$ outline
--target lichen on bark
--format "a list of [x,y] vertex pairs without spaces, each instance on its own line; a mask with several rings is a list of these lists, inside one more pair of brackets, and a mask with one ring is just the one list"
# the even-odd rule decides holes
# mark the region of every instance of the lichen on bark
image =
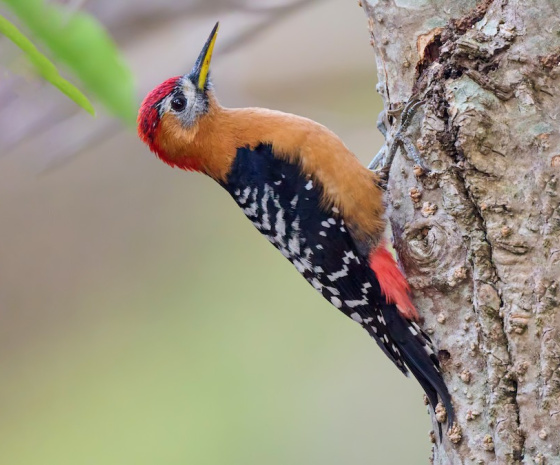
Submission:
[[426,0],[363,0],[377,62],[379,82],[377,87],[388,110],[395,110],[416,93],[425,100],[408,132],[431,171],[428,175],[413,167],[413,162],[401,151],[394,160],[388,185],[388,213],[393,229],[395,246],[414,292],[415,301],[424,318],[424,326],[436,342],[457,413],[458,427],[434,448],[433,462],[439,464],[479,463],[490,464],[560,464],[560,170],[560,138],[558,122],[560,103],[560,3],[552,0],[489,0],[477,1]]

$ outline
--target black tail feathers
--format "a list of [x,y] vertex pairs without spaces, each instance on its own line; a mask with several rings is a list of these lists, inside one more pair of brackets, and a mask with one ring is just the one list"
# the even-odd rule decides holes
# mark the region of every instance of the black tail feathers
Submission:
[[[454,422],[454,411],[450,395],[441,375],[440,366],[430,338],[424,333],[416,323],[406,320],[393,308],[387,308],[383,313],[393,340],[397,346],[406,365],[422,387],[434,412],[440,399],[447,413],[447,424],[449,430]],[[442,425],[438,423],[440,441],[442,436]]]

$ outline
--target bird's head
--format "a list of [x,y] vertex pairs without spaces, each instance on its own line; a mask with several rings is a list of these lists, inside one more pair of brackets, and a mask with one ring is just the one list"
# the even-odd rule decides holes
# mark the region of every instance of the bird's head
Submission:
[[168,164],[189,170],[200,170],[200,161],[194,156],[188,156],[188,149],[195,139],[202,119],[211,111],[211,86],[209,78],[209,68],[219,25],[216,23],[197,60],[190,73],[168,79],[152,90],[145,98],[140,108],[138,116],[138,133],[140,137],[158,157]]

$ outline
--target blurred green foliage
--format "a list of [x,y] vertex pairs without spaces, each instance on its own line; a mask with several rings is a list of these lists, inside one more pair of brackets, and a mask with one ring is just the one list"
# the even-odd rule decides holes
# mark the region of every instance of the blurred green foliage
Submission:
[[47,80],[76,103],[94,116],[95,111],[91,103],[83,93],[60,75],[55,65],[33,45],[33,43],[22,34],[16,26],[0,15],[0,32],[17,45],[23,51],[39,73]]
[[[11,9],[34,36],[48,47],[56,60],[68,67],[81,81],[87,90],[101,102],[113,114],[130,124],[134,124],[136,113],[136,102],[132,74],[122,58],[118,49],[104,28],[96,19],[85,13],[69,13],[62,5],[48,4],[43,0],[1,0]],[[53,81],[53,65],[44,59],[38,57],[36,49],[26,40],[26,52],[36,66],[38,65],[42,75],[82,106],[85,100],[76,101],[77,94],[73,91],[72,96],[68,94],[70,88],[59,80]],[[20,34],[17,44],[24,43]],[[31,46],[35,51],[30,55]],[[45,68],[49,71],[45,76]]]

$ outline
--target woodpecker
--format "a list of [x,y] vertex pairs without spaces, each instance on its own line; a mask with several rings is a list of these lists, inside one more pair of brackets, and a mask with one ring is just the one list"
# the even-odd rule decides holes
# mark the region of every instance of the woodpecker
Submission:
[[424,390],[433,410],[441,399],[446,410],[448,426],[453,424],[453,408],[431,341],[418,325],[419,315],[411,301],[407,282],[386,246],[383,237],[385,227],[383,193],[377,174],[363,166],[336,135],[320,124],[302,117],[261,108],[227,109],[218,103],[209,78],[209,69],[218,29],[218,22],[213,29],[190,73],[168,79],[151,91],[142,102],[138,117],[138,135],[162,161],[173,167],[204,173],[221,185],[232,197],[253,224],[295,267],[312,286],[335,307],[363,327],[404,375],[410,370]]

